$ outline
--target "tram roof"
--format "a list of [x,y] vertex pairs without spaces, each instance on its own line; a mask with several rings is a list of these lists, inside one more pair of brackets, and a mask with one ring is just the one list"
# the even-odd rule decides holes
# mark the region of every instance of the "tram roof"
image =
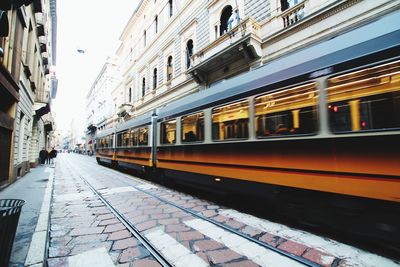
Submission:
[[152,113],[150,112],[138,116],[138,117],[131,119],[124,123],[117,125],[117,127],[107,129],[102,131],[98,134],[97,133],[97,138],[101,138],[111,134],[116,133],[123,131],[127,129],[138,127],[148,124],[152,123],[151,122]]
[[117,132],[125,130],[131,128],[139,127],[151,123],[152,112],[148,112],[148,113],[143,114],[129,120],[125,123],[122,124],[117,127]]
[[102,131],[96,134],[97,139],[98,138],[101,138],[111,134],[115,131],[114,130],[113,128],[109,128],[109,129],[102,130]]
[[228,99],[246,93],[251,92],[261,87],[277,83],[292,78],[312,73],[319,70],[323,70],[341,63],[346,62],[395,47],[400,44],[400,11],[396,11],[355,29],[346,32],[329,39],[290,54],[286,56],[272,61],[254,70],[239,75],[233,78],[215,84],[204,90],[170,103],[160,109],[158,113],[159,119],[177,116],[182,113],[206,107],[207,105],[214,104],[223,99]]

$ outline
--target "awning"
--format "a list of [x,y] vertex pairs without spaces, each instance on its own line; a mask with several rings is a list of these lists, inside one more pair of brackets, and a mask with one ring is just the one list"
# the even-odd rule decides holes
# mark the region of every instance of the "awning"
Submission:
[[37,109],[35,109],[35,115],[37,119],[38,119],[44,115],[50,112],[50,106],[47,102],[45,105]]

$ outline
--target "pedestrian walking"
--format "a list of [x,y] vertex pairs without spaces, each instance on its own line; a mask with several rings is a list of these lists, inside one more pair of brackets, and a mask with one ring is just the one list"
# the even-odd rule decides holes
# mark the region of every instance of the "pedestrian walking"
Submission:
[[42,165],[45,164],[46,161],[48,157],[48,151],[43,147],[41,151],[39,153],[40,164]]
[[49,150],[51,149],[47,150],[47,153],[46,164],[50,164],[50,154],[51,150]]
[[49,154],[50,162],[52,165],[54,162],[54,157],[55,159],[57,155],[57,151],[53,148],[55,147],[53,147]]

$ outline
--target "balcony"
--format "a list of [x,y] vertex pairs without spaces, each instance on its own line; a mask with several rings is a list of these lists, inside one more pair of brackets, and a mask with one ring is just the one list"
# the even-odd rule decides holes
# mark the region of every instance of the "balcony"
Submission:
[[23,69],[25,74],[27,78],[31,78],[30,77],[32,74],[30,69],[29,64],[27,64],[23,63]]
[[37,88],[36,89],[36,85],[34,81],[30,81],[31,90],[34,92]]
[[45,25],[45,17],[43,13],[36,13],[35,16],[36,23],[39,25]]
[[40,45],[40,53],[48,52],[47,51],[47,45],[42,43]]
[[294,6],[289,8],[286,10],[282,12],[281,16],[283,20],[284,28],[288,27],[292,25],[303,18],[304,17],[305,1],[303,1],[298,4]]
[[41,24],[37,25],[36,30],[37,28],[37,33],[38,37],[45,36],[45,32],[44,25],[39,25]]
[[43,65],[46,66],[47,66],[49,62],[48,58],[44,56],[43,59]]
[[188,71],[198,83],[207,83],[211,82],[209,75],[214,72],[229,69],[229,65],[233,63],[241,60],[248,64],[254,60],[260,58],[262,53],[261,48],[260,27],[258,23],[251,18],[247,18],[227,32],[222,35],[214,41],[196,53],[192,55],[191,61],[192,59],[191,67]]

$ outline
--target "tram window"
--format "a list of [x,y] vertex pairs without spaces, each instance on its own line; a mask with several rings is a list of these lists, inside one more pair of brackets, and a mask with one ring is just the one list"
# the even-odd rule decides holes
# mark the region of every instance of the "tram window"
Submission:
[[315,132],[317,128],[317,114],[316,110],[317,102],[317,91],[315,83],[311,83],[302,85],[260,96],[255,99],[255,126],[256,136],[259,138],[284,135],[311,134]]
[[148,144],[148,127],[141,127],[143,128],[139,128],[139,146],[147,146]]
[[225,140],[240,139],[244,139],[248,138],[249,134],[248,130],[249,124],[249,105],[247,100],[239,102],[233,103],[225,106],[214,108],[212,111],[212,140]]
[[129,145],[133,146],[137,146],[138,144],[138,134],[137,129],[133,129],[130,131],[131,137],[131,144]]
[[327,97],[328,102],[329,122],[331,131],[335,133],[348,132],[364,132],[376,130],[395,129],[400,127],[400,61],[389,63],[334,77],[328,80]]
[[[123,140],[122,140],[123,138],[122,133],[118,133],[117,136],[117,145],[115,146],[119,147],[123,146]],[[109,138],[108,136],[107,139]]]
[[194,114],[182,117],[181,121],[182,129],[182,142],[194,142],[203,141],[204,139],[204,113],[202,112],[200,113]]
[[122,135],[122,146],[126,147],[130,145],[130,133],[128,132],[124,132]]
[[161,134],[160,135],[160,143],[163,144],[175,144],[176,142],[176,119],[164,122],[163,121],[160,125]]

